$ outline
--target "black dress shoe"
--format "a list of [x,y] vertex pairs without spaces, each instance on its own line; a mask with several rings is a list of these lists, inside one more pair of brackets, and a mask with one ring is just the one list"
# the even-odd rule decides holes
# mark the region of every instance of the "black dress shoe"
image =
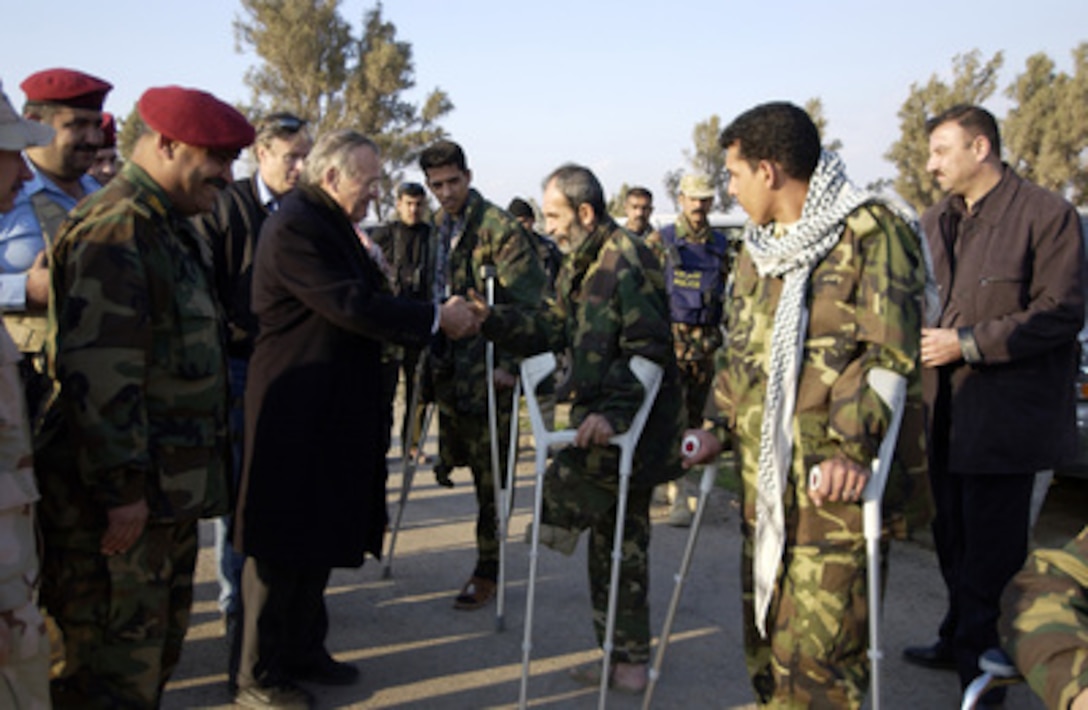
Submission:
[[327,655],[325,658],[315,663],[306,666],[289,669],[288,673],[292,680],[316,683],[321,685],[344,686],[354,684],[359,679],[360,673],[358,668],[350,664],[337,661]]
[[902,655],[905,661],[925,668],[945,670],[955,670],[957,666],[954,652],[950,645],[940,640],[928,646],[913,646],[905,648]]

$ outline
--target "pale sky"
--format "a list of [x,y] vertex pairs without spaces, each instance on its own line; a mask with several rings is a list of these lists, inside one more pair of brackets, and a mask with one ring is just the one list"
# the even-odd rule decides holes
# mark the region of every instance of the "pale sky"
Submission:
[[[409,96],[420,101],[433,88],[445,89],[456,108],[442,123],[466,151],[477,189],[503,207],[515,194],[539,200],[541,178],[562,162],[575,161],[592,167],[610,195],[625,182],[650,187],[659,211],[671,211],[662,182],[665,171],[683,166],[694,125],[716,113],[725,124],[744,109],[765,101],[822,99],[830,137],[840,138],[849,173],[859,184],[894,173],[882,156],[899,134],[897,112],[913,83],[925,83],[934,72],[948,81],[954,56],[978,48],[985,60],[1001,49],[1006,54],[997,95],[986,104],[1001,118],[1008,106],[1003,92],[1031,54],[1045,51],[1065,72],[1072,69],[1071,51],[1088,37],[1088,2],[1081,0],[988,1],[918,0],[909,3],[851,0],[737,2],[733,0],[649,1],[386,0],[382,15],[397,26],[397,38],[413,45],[417,88]],[[173,83],[204,89],[232,103],[250,100],[242,75],[257,57],[236,53],[232,22],[242,11],[236,0],[116,0],[94,3],[70,0],[10,1],[4,12],[0,81],[17,107],[25,100],[18,83],[37,70],[60,65],[85,70],[115,84],[105,108],[124,117],[145,88]],[[340,12],[358,34],[370,0],[343,0]]]

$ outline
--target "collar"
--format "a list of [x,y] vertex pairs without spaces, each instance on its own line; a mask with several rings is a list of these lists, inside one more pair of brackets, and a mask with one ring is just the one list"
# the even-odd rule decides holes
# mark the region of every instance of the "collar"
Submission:
[[163,188],[142,168],[131,160],[125,162],[119,177],[122,177],[143,193],[142,200],[160,217],[166,219],[171,218],[172,210],[172,202]]
[[275,211],[278,207],[281,199],[275,195],[267,185],[263,179],[258,168],[254,175],[254,180],[261,205],[269,209],[269,211]]
[[1013,169],[1004,162],[1002,176],[992,189],[975,202],[971,209],[967,209],[965,200],[962,195],[951,195],[949,201],[949,210],[954,212],[961,217],[970,218],[981,218],[985,221],[996,222],[1000,217],[1012,196],[1019,178]]
[[[80,201],[63,190],[42,172],[38,168],[32,161],[26,160],[32,172],[32,178],[24,183],[22,189],[24,193],[28,197],[39,192],[46,192],[52,200],[69,211]],[[101,185],[88,174],[85,174],[79,178],[79,182],[84,191],[84,197],[100,189]]]

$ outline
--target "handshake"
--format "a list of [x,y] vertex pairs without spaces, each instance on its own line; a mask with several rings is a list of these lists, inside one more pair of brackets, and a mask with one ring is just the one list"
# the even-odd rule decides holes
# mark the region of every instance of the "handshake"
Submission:
[[467,298],[458,295],[452,296],[439,306],[439,327],[446,336],[453,340],[457,340],[478,334],[484,322],[490,313],[490,309],[486,302],[475,291],[470,289]]

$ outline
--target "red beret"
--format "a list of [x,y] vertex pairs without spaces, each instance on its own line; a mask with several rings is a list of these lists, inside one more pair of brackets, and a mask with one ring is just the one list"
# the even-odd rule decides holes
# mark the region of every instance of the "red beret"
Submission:
[[116,125],[114,116],[108,112],[103,112],[101,126],[103,134],[103,140],[99,148],[109,148],[116,147]]
[[37,72],[26,78],[20,85],[26,95],[29,102],[65,105],[74,108],[80,108],[101,111],[107,93],[113,88],[111,84],[96,77],[72,69],[56,68]]
[[195,146],[218,150],[239,150],[253,143],[255,136],[255,129],[238,110],[203,91],[176,86],[149,88],[140,98],[137,105],[140,116],[151,129],[171,139]]

